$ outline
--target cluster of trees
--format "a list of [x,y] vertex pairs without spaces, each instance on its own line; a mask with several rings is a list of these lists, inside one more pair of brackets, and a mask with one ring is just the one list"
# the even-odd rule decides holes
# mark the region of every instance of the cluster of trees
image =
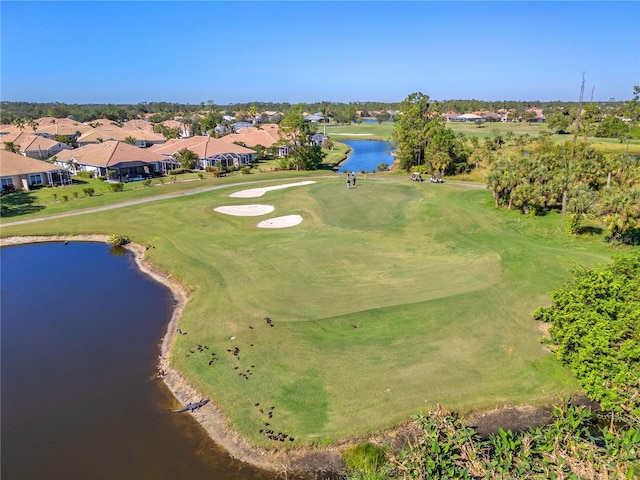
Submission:
[[321,146],[311,145],[311,138],[315,131],[315,126],[305,121],[303,116],[304,104],[299,104],[292,107],[279,124],[279,128],[280,140],[276,143],[279,145],[285,145],[289,147],[289,156],[278,160],[278,168],[286,170],[314,170],[319,167],[326,155],[322,150]]
[[509,209],[518,208],[525,213],[536,214],[556,209],[568,215],[568,227],[572,234],[579,233],[584,219],[597,214],[603,220],[610,232],[612,240],[622,240],[635,229],[640,213],[640,191],[636,188],[640,175],[640,165],[624,153],[604,155],[597,152],[589,144],[582,142],[552,143],[548,137],[542,137],[531,145],[531,150],[525,154],[516,153],[508,154],[491,162],[486,184],[492,191],[496,206],[506,205]]
[[392,138],[396,148],[396,156],[399,167],[407,171],[414,171],[431,174],[460,173],[469,169],[468,158],[471,152],[463,138],[456,135],[451,129],[447,128],[445,119],[432,109],[430,97],[419,92],[409,95],[399,106],[399,112],[395,120],[395,128]]
[[579,268],[573,272],[573,282],[565,287],[551,292],[552,306],[537,309],[534,315],[537,319],[551,324],[549,344],[559,360],[568,365],[579,380],[588,396],[599,403],[605,411],[621,412],[640,419],[640,252],[634,252],[617,257],[611,265],[595,269]]

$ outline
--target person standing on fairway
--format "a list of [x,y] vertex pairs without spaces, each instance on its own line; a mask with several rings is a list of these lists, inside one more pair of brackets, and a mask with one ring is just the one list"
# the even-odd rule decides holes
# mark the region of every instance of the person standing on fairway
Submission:
[[356,185],[356,176],[355,171],[352,171],[351,175],[352,183],[355,188]]
[[349,173],[347,172],[346,182],[347,188],[348,189],[350,189],[351,181]]

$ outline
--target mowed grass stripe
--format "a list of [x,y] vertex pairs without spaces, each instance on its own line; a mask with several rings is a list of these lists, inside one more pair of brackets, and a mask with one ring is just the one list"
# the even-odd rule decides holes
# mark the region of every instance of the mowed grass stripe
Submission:
[[[148,259],[180,279],[193,292],[180,325],[189,334],[177,337],[172,362],[194,385],[220,405],[232,426],[254,443],[267,445],[271,442],[258,433],[265,420],[253,404],[276,406],[271,425],[305,443],[326,442],[391,426],[438,402],[460,412],[510,403],[545,403],[577,388],[570,375],[543,348],[531,311],[548,300],[548,291],[559,286],[574,263],[591,265],[609,260],[609,252],[599,238],[567,238],[559,214],[533,219],[515,213],[495,210],[490,191],[447,185],[415,184],[406,180],[369,181],[350,191],[337,179],[320,179],[317,184],[271,192],[250,201],[229,198],[230,189],[69,219],[3,229],[3,235],[20,234],[119,232],[155,247],[147,251]],[[304,223],[289,229],[263,230],[255,227],[261,217],[230,217],[213,211],[219,205],[263,203],[277,207],[272,216],[301,214]],[[190,354],[196,344],[206,345],[221,358],[210,367],[205,353]],[[239,360],[226,350],[239,347]],[[237,373],[251,371],[248,381]],[[263,320],[271,316],[274,328]]]

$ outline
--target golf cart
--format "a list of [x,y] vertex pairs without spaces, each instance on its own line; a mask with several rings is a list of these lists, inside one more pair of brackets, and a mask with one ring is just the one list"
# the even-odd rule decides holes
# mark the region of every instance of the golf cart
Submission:
[[421,175],[421,173],[417,172],[412,172],[411,175],[410,180],[413,181],[422,182],[424,181]]
[[431,175],[430,180],[431,183],[444,183],[444,181],[441,174],[436,174],[438,175],[433,174],[435,175]]

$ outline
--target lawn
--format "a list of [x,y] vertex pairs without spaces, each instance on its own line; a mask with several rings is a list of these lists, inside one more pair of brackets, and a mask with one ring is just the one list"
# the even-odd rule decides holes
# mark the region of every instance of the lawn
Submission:
[[[270,445],[259,431],[267,420],[273,429],[296,437],[292,445],[325,443],[390,427],[438,403],[459,412],[511,404],[546,404],[578,389],[575,380],[541,345],[539,325],[531,318],[534,309],[549,302],[547,293],[567,279],[572,265],[605,263],[612,253],[599,236],[575,238],[565,235],[561,216],[553,213],[535,219],[495,208],[489,191],[450,184],[418,184],[390,176],[381,181],[372,179],[348,191],[340,179],[318,178],[314,185],[272,191],[257,199],[229,198],[229,193],[245,188],[240,186],[109,211],[13,227],[3,227],[2,235],[72,233],[122,233],[142,244],[154,246],[146,252],[148,259],[180,280],[193,293],[179,325],[188,334],[177,337],[171,362],[185,377],[220,406],[232,425],[253,444]],[[274,216],[298,214],[305,220],[297,227],[272,230],[255,228],[261,217],[231,217],[214,212],[217,205],[274,204]],[[271,420],[258,409],[274,406]],[[220,358],[209,365],[212,351]],[[197,344],[209,347],[200,353]]]

